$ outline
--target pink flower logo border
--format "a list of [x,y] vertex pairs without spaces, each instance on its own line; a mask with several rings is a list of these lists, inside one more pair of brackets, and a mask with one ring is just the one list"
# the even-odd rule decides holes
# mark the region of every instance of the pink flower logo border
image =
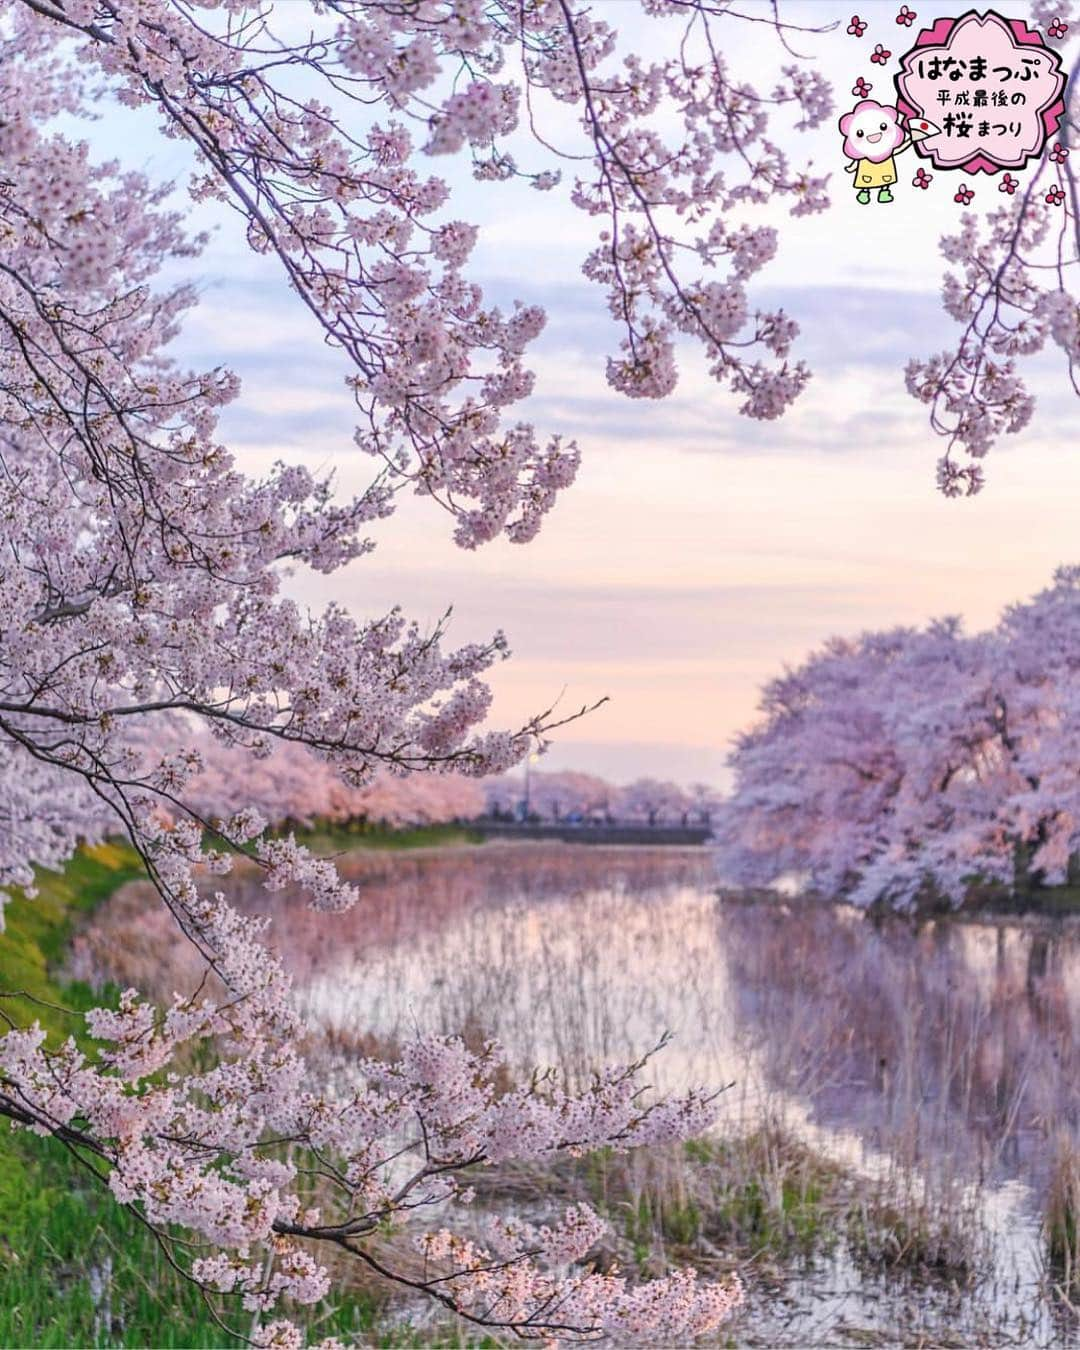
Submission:
[[916,107],[906,96],[906,84],[915,56],[926,55],[925,48],[947,48],[954,32],[960,25],[973,20],[981,25],[993,21],[1010,31],[1014,46],[1036,46],[1052,60],[1051,70],[1058,79],[1056,91],[1037,112],[1043,128],[1043,135],[1037,147],[1025,153],[1021,162],[1001,163],[981,151],[960,164],[943,164],[939,162],[932,140],[915,145],[917,153],[932,160],[936,168],[959,169],[972,174],[979,172],[994,174],[1004,168],[1023,169],[1029,160],[1041,157],[1047,139],[1055,134],[1065,110],[1064,94],[1066,77],[1059,54],[1044,44],[1041,34],[1020,19],[1007,19],[991,9],[980,15],[976,10],[970,10],[955,19],[945,17],[938,20],[930,27],[921,31],[914,45],[901,57],[901,68],[895,77],[898,110],[908,119],[926,116],[926,110]]

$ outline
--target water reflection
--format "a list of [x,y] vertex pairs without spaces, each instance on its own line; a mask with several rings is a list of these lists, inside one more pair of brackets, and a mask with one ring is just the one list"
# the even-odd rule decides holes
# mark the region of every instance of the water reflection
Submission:
[[[974,1207],[988,1246],[990,1277],[959,1304],[943,1302],[940,1288],[898,1301],[895,1289],[875,1292],[839,1259],[832,1282],[860,1326],[887,1332],[891,1323],[909,1329],[900,1344],[1077,1345],[1075,1316],[1048,1297],[1041,1224],[1054,1147],[1063,1136],[1076,1139],[1080,1084],[1075,1030],[1080,993],[1080,924],[1073,920],[938,920],[915,925],[899,919],[876,920],[842,907],[778,906],[730,898],[718,904],[715,919],[729,971],[733,1018],[751,1044],[755,1065],[775,1091],[805,1105],[819,1139],[842,1141],[845,1155],[876,1167],[910,1166],[928,1190]],[[812,1281],[798,1307],[821,1307],[820,1287]],[[839,1318],[836,1299],[823,1300]]]

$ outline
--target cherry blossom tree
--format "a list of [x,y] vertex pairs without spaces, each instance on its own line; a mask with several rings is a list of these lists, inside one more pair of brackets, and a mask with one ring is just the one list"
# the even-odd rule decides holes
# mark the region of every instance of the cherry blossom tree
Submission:
[[[686,789],[673,782],[645,777],[622,787],[595,775],[572,771],[534,771],[530,773],[529,792],[530,813],[544,820],[555,821],[576,817],[593,820],[637,822],[651,825],[681,823],[709,826],[720,799],[719,794],[709,784],[697,783]],[[484,784],[488,809],[495,812],[512,812],[518,809],[525,795],[525,779],[517,773],[491,777]]]
[[340,792],[342,800],[348,791],[331,765],[296,742],[276,743],[267,755],[254,759],[243,747],[226,744],[184,721],[170,725],[159,719],[147,722],[142,761],[149,766],[158,763],[165,746],[173,755],[197,755],[197,769],[185,783],[183,804],[211,825],[227,822],[236,809],[238,783],[243,782],[243,801],[273,828],[309,826],[334,814]]
[[[598,776],[576,771],[534,771],[530,772],[529,791],[530,813],[549,821],[557,821],[572,817],[604,817],[617,792],[616,788]],[[487,780],[484,784],[488,808],[493,810],[512,811],[524,800],[525,784],[521,775],[505,775]]]
[[[234,801],[199,807],[197,740],[146,758],[147,723],[181,717],[268,774],[254,795],[274,800],[273,754],[312,753],[350,790],[369,790],[381,773],[502,773],[554,729],[547,713],[512,731],[487,731],[487,670],[506,653],[504,637],[448,649],[445,623],[425,632],[398,611],[361,621],[336,606],[305,614],[283,584],[290,567],[329,573],[369,551],[366,531],[409,486],[445,509],[461,546],[530,539],[577,467],[577,448],[513,416],[533,385],[524,354],[544,322],[536,305],[493,308],[464,271],[477,230],[447,213],[448,189],[422,162],[464,151],[481,183],[527,172],[538,191],[557,188],[560,161],[576,166],[569,199],[599,226],[585,271],[605,289],[621,335],[607,377],[629,396],[660,397],[674,387],[674,335],[700,342],[712,371],[752,417],[776,417],[802,389],[808,373],[786,359],[796,329],[784,315],[752,308],[744,286],[774,250],[774,231],[734,222],[733,207],[785,196],[796,215],[824,204],[823,183],[793,168],[767,133],[770,109],[789,104],[807,128],[829,113],[825,85],[793,67],[764,103],[729,72],[713,32],[726,7],[651,1],[640,8],[672,53],[649,63],[625,52],[609,23],[572,4],[316,2],[257,11],[236,0],[3,0],[0,68],[2,520],[4,879],[16,885],[105,831],[126,831],[177,926],[205,965],[205,979],[160,1009],[131,990],[85,1019],[96,1050],[53,1041],[5,995],[0,1055],[0,1114],[66,1148],[158,1237],[172,1259],[220,1308],[224,1328],[259,1345],[299,1346],[304,1334],[280,1309],[323,1299],[331,1281],[319,1253],[327,1247],[479,1324],[535,1339],[592,1339],[612,1333],[683,1342],[718,1325],[739,1299],[737,1283],[702,1284],[687,1270],[639,1286],[580,1266],[601,1225],[580,1206],[545,1225],[496,1216],[465,1229],[440,1218],[449,1201],[467,1202],[469,1167],[682,1138],[708,1126],[715,1109],[705,1088],[662,1102],[642,1097],[644,1062],[599,1070],[591,1088],[574,1094],[547,1076],[507,1088],[495,1046],[474,1054],[455,1038],[417,1039],[396,1063],[358,1061],[344,1086],[313,1075],[285,970],[264,940],[265,922],[236,913],[213,884],[241,847],[253,853],[268,889],[300,888],[321,911],[352,906],[357,891],[291,838],[270,838],[239,774]],[[218,414],[240,391],[227,369],[185,370],[167,351],[196,295],[190,284],[165,284],[206,241],[188,236],[169,185],[94,157],[68,128],[103,96],[147,112],[192,155],[191,197],[231,207],[251,248],[271,259],[340,358],[358,409],[357,448],[377,465],[372,486],[350,501],[305,469],[279,463],[261,480],[246,476],[217,434]],[[565,104],[579,116],[586,157],[552,151],[533,108]],[[518,168],[503,144],[526,108],[543,169]],[[384,1235],[425,1214],[410,1260],[385,1255]],[[663,105],[671,133],[651,124]]]
[[620,820],[635,821],[652,826],[663,823],[679,823],[690,811],[690,798],[677,783],[643,777],[619,789],[614,812]]
[[358,791],[356,799],[349,802],[350,812],[344,819],[392,826],[433,825],[475,819],[483,814],[485,801],[482,786],[476,779],[458,774],[432,775],[428,774],[396,775],[385,773],[377,776],[369,788]]
[[1080,848],[1080,716],[1076,676],[1080,661],[1080,568],[1061,568],[1046,591],[1006,611],[1000,623],[987,633],[966,637],[955,620],[940,621],[923,630],[902,629],[831,641],[802,665],[765,686],[760,724],[738,738],[732,758],[736,784],[718,819],[718,848],[722,872],[732,882],[759,887],[797,879],[814,892],[863,904],[885,901],[903,908],[932,897],[962,903],[976,881],[1007,886],[1061,883]]

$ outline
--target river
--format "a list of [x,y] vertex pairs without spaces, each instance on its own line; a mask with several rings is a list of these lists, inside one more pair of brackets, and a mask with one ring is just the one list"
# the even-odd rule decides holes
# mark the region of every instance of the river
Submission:
[[[601,1062],[636,1059],[669,1032],[671,1039],[650,1062],[647,1075],[664,1091],[695,1083],[726,1085],[718,1134],[734,1136],[768,1126],[833,1163],[880,1198],[883,1186],[899,1187],[930,1223],[954,1223],[973,1247],[969,1266],[868,1262],[844,1239],[781,1255],[743,1250],[732,1255],[749,1280],[750,1303],[731,1333],[739,1345],[1080,1345],[1059,1273],[1046,1262],[1042,1220],[1055,1159],[1073,1148],[1080,1125],[1080,922],[1068,919],[873,919],[845,907],[720,897],[705,849],[501,843],[442,850],[358,851],[340,862],[361,889],[361,903],[344,915],[312,914],[295,895],[264,893],[250,875],[231,881],[237,902],[272,916],[272,938],[294,974],[302,1002],[337,1044],[385,1054],[417,1030],[499,1039],[514,1071],[551,1064],[579,1083]],[[76,960],[102,970],[112,946],[108,905],[81,939]],[[164,949],[152,926],[145,936],[147,970]]]

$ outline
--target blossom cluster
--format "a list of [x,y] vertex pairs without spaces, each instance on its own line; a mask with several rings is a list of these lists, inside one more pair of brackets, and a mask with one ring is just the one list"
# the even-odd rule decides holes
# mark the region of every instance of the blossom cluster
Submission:
[[600,1335],[659,1345],[682,1345],[717,1328],[741,1301],[742,1289],[737,1277],[726,1283],[701,1284],[692,1269],[679,1270],[646,1286],[631,1287],[621,1274],[582,1273],[560,1283],[533,1265],[528,1253],[539,1251],[564,1264],[580,1261],[604,1233],[605,1225],[584,1205],[569,1209],[558,1224],[550,1227],[500,1220],[490,1222],[487,1246],[448,1230],[426,1233],[418,1244],[426,1262],[450,1273],[442,1276],[463,1308],[479,1309],[527,1329],[532,1309],[557,1304],[559,1322],[567,1327],[590,1326]]
[[[965,212],[958,233],[942,238],[940,250],[952,269],[944,278],[942,293],[944,309],[963,329],[953,349],[907,363],[906,386],[913,396],[929,406],[931,427],[946,440],[946,449],[937,466],[938,487],[946,496],[973,495],[984,485],[983,460],[1000,435],[1017,433],[1030,423],[1036,403],[1019,370],[1019,360],[1042,351],[1050,341],[1062,351],[1069,385],[1080,390],[1080,301],[1076,289],[1078,254],[1076,221],[1069,205],[1072,176],[1066,147],[1059,143],[1051,149],[1021,193],[1016,179],[1006,173],[998,189],[1010,199],[982,220]],[[955,199],[966,207],[972,200],[972,189],[961,187]],[[1055,222],[1054,212],[1064,207],[1065,221]]]

